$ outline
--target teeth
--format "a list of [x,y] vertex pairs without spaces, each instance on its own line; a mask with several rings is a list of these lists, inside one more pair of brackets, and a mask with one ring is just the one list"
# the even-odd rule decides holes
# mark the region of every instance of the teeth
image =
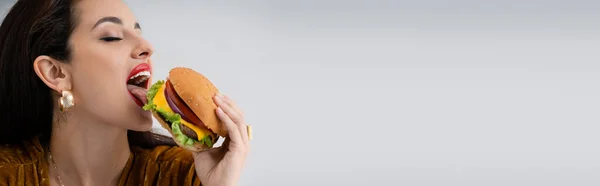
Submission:
[[139,77],[142,77],[138,79],[137,79],[135,83],[136,84],[142,83],[144,81],[148,79],[149,79],[150,75],[151,75],[149,71],[144,71],[140,72],[131,77],[130,80],[133,80]]
[[143,80],[144,78],[144,80],[149,78],[151,74],[150,73],[149,71],[144,71],[140,72],[130,78],[130,80],[134,79],[141,76],[144,76]]

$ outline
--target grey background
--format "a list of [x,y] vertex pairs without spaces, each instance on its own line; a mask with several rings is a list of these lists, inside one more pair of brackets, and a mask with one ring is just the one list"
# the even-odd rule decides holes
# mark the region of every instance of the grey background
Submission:
[[600,126],[600,94],[599,81],[600,1],[515,0],[477,1],[473,0],[375,1],[303,0],[201,1],[127,0],[140,20],[146,37],[155,47],[155,80],[166,76],[168,69],[177,66],[191,67],[205,74],[225,93],[234,98],[245,111],[249,122],[255,127],[252,148],[240,185],[409,185],[413,186],[454,185],[467,186],[492,185],[600,185]]

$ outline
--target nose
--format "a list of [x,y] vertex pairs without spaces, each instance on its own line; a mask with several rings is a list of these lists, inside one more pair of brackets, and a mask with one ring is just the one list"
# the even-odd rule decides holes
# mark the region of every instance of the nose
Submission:
[[134,59],[138,59],[147,60],[152,55],[154,50],[151,44],[146,40],[142,38],[139,38],[139,42],[131,54],[131,57]]

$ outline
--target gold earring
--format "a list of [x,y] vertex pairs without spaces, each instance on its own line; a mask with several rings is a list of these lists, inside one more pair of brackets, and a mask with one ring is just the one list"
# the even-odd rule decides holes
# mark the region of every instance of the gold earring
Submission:
[[75,105],[75,100],[74,102],[73,94],[69,91],[68,91],[64,90],[66,91],[62,91],[62,97],[59,98],[59,101],[60,111],[63,112],[68,109]]

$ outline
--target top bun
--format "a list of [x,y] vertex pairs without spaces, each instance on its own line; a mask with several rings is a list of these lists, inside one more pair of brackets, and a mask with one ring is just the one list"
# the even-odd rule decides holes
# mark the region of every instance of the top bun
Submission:
[[177,67],[170,70],[169,75],[169,79],[174,89],[179,96],[185,103],[207,127],[220,136],[227,137],[227,132],[222,123],[215,113],[217,106],[212,99],[219,91],[205,76],[191,69],[183,67]]

